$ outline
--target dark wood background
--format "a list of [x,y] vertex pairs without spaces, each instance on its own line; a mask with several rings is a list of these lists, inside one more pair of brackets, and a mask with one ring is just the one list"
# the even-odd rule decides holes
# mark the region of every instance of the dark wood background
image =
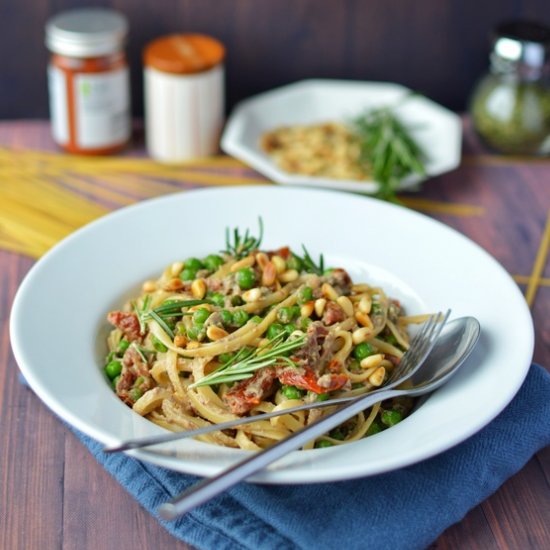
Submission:
[[339,78],[398,82],[424,93],[435,100],[455,110],[465,110],[471,89],[487,66],[490,30],[499,22],[513,18],[526,18],[550,24],[550,4],[549,0],[258,0],[0,0],[0,118],[44,118],[48,116],[46,74],[48,54],[44,45],[44,24],[50,16],[70,8],[88,6],[109,6],[126,14],[130,24],[129,53],[132,75],[133,111],[138,116],[142,111],[142,75],[141,52],[147,41],[164,34],[178,32],[203,32],[219,38],[227,47],[227,104],[228,110],[239,100],[264,90],[305,78]]

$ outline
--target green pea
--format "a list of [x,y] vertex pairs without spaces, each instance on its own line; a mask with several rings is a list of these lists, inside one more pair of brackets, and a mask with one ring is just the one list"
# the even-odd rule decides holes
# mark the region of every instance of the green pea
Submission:
[[296,329],[295,325],[291,323],[284,325],[284,332],[286,333],[287,337],[291,335]]
[[184,261],[184,268],[191,269],[195,271],[197,271],[204,268],[204,264],[197,258],[192,257]]
[[208,297],[214,305],[218,306],[219,307],[224,307],[225,303],[225,298],[221,293],[213,292],[215,293],[211,293]]
[[202,336],[202,326],[194,325],[187,329],[187,335],[189,339],[194,340],[200,340]]
[[119,342],[119,343],[117,347],[117,352],[122,353],[124,353],[128,348],[130,344],[127,340],[123,339]]
[[279,323],[274,323],[269,326],[269,327],[266,334],[268,339],[273,339],[277,337],[280,333],[284,332],[284,326]]
[[362,369],[359,362],[356,358],[351,358],[347,366],[348,370],[353,371],[361,371]]
[[313,298],[313,289],[308,286],[304,286],[300,291],[298,299],[298,302],[303,304],[304,303],[311,301]]
[[114,391],[115,390],[116,392],[116,387],[119,380],[120,380],[120,376],[121,375],[117,376],[111,381],[111,385]]
[[381,414],[381,420],[384,425],[391,427],[400,422],[403,418],[402,414],[396,410],[384,410]]
[[236,272],[236,280],[239,287],[243,290],[251,289],[255,284],[256,280],[256,276],[254,270],[249,267],[244,268],[240,269]]
[[341,428],[337,427],[330,432],[329,435],[332,438],[341,441],[345,439],[345,435]]
[[292,256],[288,259],[286,263],[286,267],[289,269],[293,269],[299,272],[301,272],[303,267],[303,262],[299,257],[294,254],[292,254]]
[[366,437],[373,435],[382,431],[383,429],[381,425],[377,422],[375,420],[369,427],[366,433]]
[[303,395],[304,392],[295,386],[289,385],[284,385],[281,387],[281,391],[286,398],[289,399],[300,399]]
[[206,269],[213,272],[218,270],[218,269],[224,262],[223,258],[217,255],[211,254],[204,259],[203,263]]
[[243,299],[238,295],[234,295],[236,296],[232,296],[231,301],[231,305],[235,307],[237,307],[243,305],[244,303]]
[[233,324],[238,327],[244,326],[247,322],[249,319],[249,315],[246,311],[242,310],[238,310],[233,313]]
[[303,318],[300,322],[300,326],[301,330],[306,331],[311,323],[313,322],[311,318],[307,317],[305,318]]
[[291,307],[281,307],[277,312],[277,318],[281,323],[286,324],[290,323],[293,320],[294,316],[294,312]]
[[206,308],[198,308],[193,314],[193,322],[197,325],[203,325],[206,321],[210,315],[210,311]]
[[166,352],[168,349],[165,344],[162,343],[156,336],[152,335],[151,334],[151,338],[152,344],[155,350],[159,352]]
[[220,317],[223,325],[226,326],[233,324],[233,315],[230,311],[226,310],[222,310],[218,313],[220,313]]
[[367,343],[368,342],[364,342],[357,345],[354,349],[353,353],[355,358],[359,361],[373,354],[374,354],[374,349],[371,344]]
[[138,388],[133,388],[130,390],[130,394],[129,394],[132,401],[136,402],[143,394],[142,390]]
[[315,401],[325,401],[329,398],[329,394],[327,393],[323,393],[319,394],[310,391],[309,394],[313,396],[315,399]]
[[121,373],[122,369],[122,365],[121,361],[116,360],[112,360],[106,365],[104,370],[108,378],[112,380],[117,377]]
[[315,443],[315,448],[325,448],[332,447],[333,445],[333,443],[327,440],[320,440]]
[[181,272],[179,276],[179,278],[183,281],[191,281],[195,279],[196,275],[196,270],[189,268],[184,268]]

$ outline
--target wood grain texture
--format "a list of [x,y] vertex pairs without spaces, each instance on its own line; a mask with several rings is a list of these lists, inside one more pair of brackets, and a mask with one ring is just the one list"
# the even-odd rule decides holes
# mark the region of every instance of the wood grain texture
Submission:
[[164,0],[160,2],[148,2],[144,0],[57,1],[7,0],[0,4],[0,50],[18,53],[0,57],[0,118],[27,118],[47,116],[46,64],[49,56],[44,45],[44,25],[50,16],[75,7],[97,5],[112,7],[124,13],[129,19],[130,27],[128,49],[131,71],[134,114],[142,113],[142,49],[152,39],[165,34],[179,32],[203,32],[219,38],[227,47],[227,98],[229,109],[238,101],[258,92],[306,78],[341,78],[392,81],[411,87],[454,109],[465,109],[472,86],[488,65],[489,33],[497,23],[511,18],[526,17],[550,24],[547,0],[487,0],[480,2],[426,0],[420,2],[373,0],[245,0]]
[[[33,263],[30,259],[0,250],[0,465],[0,549],[60,548],[80,550],[112,548],[114,540],[119,548],[163,548],[188,549],[186,545],[175,540],[112,479],[76,439],[17,378],[17,367],[10,351],[8,329],[9,308],[18,284]],[[459,230],[492,253],[511,274],[520,279],[520,287],[525,291],[541,242],[541,236],[550,214],[550,160],[532,161],[486,156],[466,125],[463,165],[458,170],[427,182],[419,194],[408,193],[402,198],[427,205],[423,212]],[[430,548],[440,550],[492,550],[541,549],[550,547],[550,448],[546,448],[531,459],[526,466],[483,503],[469,512],[462,521],[446,530]],[[535,360],[550,367],[550,264],[547,260],[534,300],[532,312],[537,332]],[[54,150],[47,122],[0,122],[0,145]],[[261,179],[254,171],[238,166],[204,169],[209,171]],[[192,188],[201,184],[191,181],[178,184],[181,188]],[[459,212],[442,208],[450,205],[463,205]],[[143,154],[138,146],[126,154]]]

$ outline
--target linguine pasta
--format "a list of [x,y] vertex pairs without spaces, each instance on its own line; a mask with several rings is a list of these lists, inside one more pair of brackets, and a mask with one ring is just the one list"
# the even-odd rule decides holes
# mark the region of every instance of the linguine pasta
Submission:
[[[236,231],[227,235],[226,251],[203,258],[190,258],[170,264],[157,279],[144,282],[140,295],[106,316],[113,327],[109,335],[105,372],[119,398],[137,413],[170,431],[183,431],[251,415],[279,410],[342,395],[359,395],[380,387],[409,346],[407,324],[424,321],[423,317],[405,317],[398,301],[389,298],[380,287],[354,282],[343,268],[324,269],[322,255],[316,263],[303,246],[302,256],[286,247],[269,251],[260,250],[261,240]],[[235,429],[208,433],[197,439],[224,446],[253,450],[262,449],[300,429],[332,410],[328,408],[296,412],[244,425]],[[308,444],[306,448],[332,446],[357,440],[396,424],[411,411],[412,400],[404,398],[378,404],[347,421],[336,429]]]

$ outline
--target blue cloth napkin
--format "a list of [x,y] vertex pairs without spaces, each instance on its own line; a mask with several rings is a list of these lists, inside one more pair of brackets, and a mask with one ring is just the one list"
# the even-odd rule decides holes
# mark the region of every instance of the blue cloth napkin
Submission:
[[432,542],[448,527],[462,519],[467,512],[488,497],[507,479],[522,468],[537,451],[550,443],[550,374],[539,365],[532,365],[523,386],[510,404],[494,421],[468,440],[444,453],[416,465],[382,475],[350,481],[311,485],[273,486],[242,483],[226,493],[173,522],[162,521],[155,513],[158,506],[196,482],[198,478],[177,473],[139,461],[121,454],[104,454],[101,444],[80,433],[75,432],[100,463],[174,536],[200,549],[331,549],[342,547],[349,549],[407,549],[424,548]]

